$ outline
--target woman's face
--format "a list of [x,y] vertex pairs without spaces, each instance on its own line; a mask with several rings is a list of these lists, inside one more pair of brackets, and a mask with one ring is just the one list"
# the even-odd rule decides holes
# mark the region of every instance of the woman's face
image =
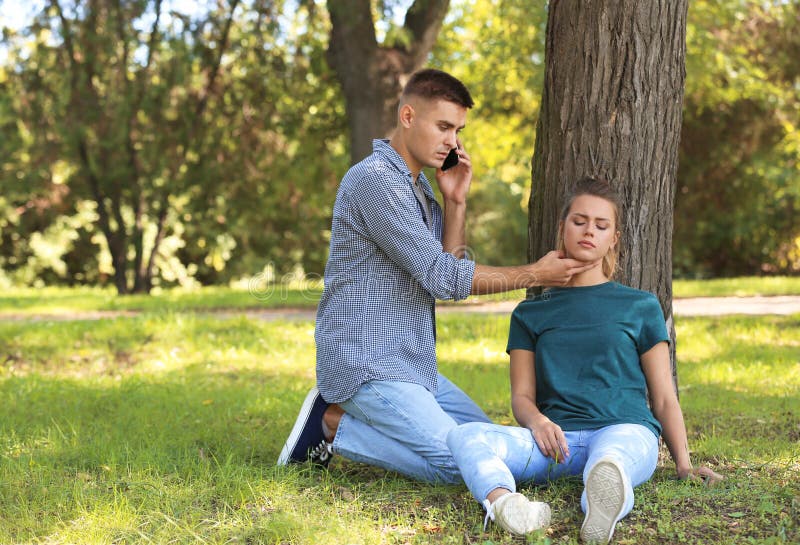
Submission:
[[600,197],[589,195],[581,195],[574,199],[563,225],[563,238],[567,257],[585,261],[593,261],[603,258],[617,242],[619,237],[617,226],[615,208],[612,203]]

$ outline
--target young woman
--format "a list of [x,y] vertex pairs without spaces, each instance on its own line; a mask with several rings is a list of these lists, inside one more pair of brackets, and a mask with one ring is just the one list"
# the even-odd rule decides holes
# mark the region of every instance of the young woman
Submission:
[[559,249],[569,257],[585,261],[602,260],[602,265],[574,276],[566,287],[549,289],[537,298],[521,302],[512,314],[508,345],[513,413],[522,428],[479,423],[464,424],[450,431],[447,441],[463,477],[474,497],[486,507],[487,517],[510,532],[521,535],[550,525],[550,508],[546,503],[532,502],[516,491],[516,482],[546,483],[559,477],[582,474],[585,486],[580,503],[585,515],[580,537],[586,542],[609,543],[617,522],[633,508],[633,487],[650,479],[657,465],[659,434],[663,437],[674,460],[679,478],[699,477],[715,481],[723,477],[706,468],[694,469],[690,460],[685,425],[672,380],[665,322],[658,300],[651,294],[612,282],[618,252],[620,203],[609,183],[589,177],[577,183],[562,210],[559,233]]

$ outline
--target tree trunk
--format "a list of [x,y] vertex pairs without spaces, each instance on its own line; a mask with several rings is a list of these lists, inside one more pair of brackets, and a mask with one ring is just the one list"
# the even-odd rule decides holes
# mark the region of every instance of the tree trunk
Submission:
[[385,51],[375,51],[365,59],[363,63],[349,63],[337,71],[344,91],[350,138],[351,165],[372,153],[372,140],[376,138],[388,138],[395,126],[399,96],[402,90],[401,80],[414,70],[405,66],[400,55]]
[[675,334],[672,316],[672,256],[673,206],[676,180],[685,74],[685,37],[688,0],[616,1],[609,0],[585,2],[550,0],[546,41],[546,74],[532,167],[532,190],[529,205],[529,258],[534,261],[555,247],[559,207],[568,186],[587,174],[607,177],[620,193],[624,204],[620,261],[616,281],[655,293],[661,303],[671,339],[672,376],[677,377],[675,362]]
[[407,47],[388,47],[379,45],[377,41],[370,0],[329,0],[327,4],[332,26],[328,51],[328,62],[335,71],[343,91],[350,132],[350,146],[351,164],[355,163],[372,153],[372,139],[388,137],[395,126],[400,93],[407,77],[413,72],[422,67],[435,42],[449,6],[449,0],[415,0],[405,16],[404,27],[411,39]]

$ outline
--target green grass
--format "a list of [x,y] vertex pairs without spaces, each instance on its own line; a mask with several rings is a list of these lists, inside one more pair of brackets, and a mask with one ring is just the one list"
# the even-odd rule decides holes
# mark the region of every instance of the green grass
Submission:
[[[159,290],[150,295],[117,296],[113,288],[20,288],[0,293],[0,318],[12,316],[66,316],[89,312],[120,312],[209,311],[222,309],[255,311],[267,309],[294,308],[313,310],[316,306],[322,291],[321,282],[297,282],[290,285],[255,283],[251,288],[207,287],[192,290],[174,289]],[[675,297],[774,295],[800,295],[800,277],[745,277],[741,278],[707,280],[676,280],[673,285]],[[506,293],[469,297],[469,303],[522,300],[525,296],[525,289]]]
[[[0,295],[0,318],[35,316],[66,317],[82,313],[164,312],[232,310],[299,309],[314,310],[322,293],[322,284],[318,282],[283,285],[257,286],[253,289],[224,287],[205,287],[189,290],[176,288],[156,291],[150,295],[141,294],[120,296],[112,288],[68,288],[58,287],[36,288],[16,288]],[[525,299],[525,290],[517,290],[507,293],[470,297],[470,303]]]
[[692,280],[676,279],[673,283],[673,292],[675,297],[709,297],[732,296],[757,296],[800,295],[800,276],[787,277],[776,276],[772,277],[746,277],[699,280]]
[[[214,543],[318,544],[523,543],[491,526],[482,531],[482,510],[463,487],[424,485],[336,457],[327,472],[305,467],[275,468],[273,464],[304,396],[314,379],[313,323],[309,320],[263,321],[175,311],[173,305],[155,300],[147,313],[116,319],[0,321],[0,543]],[[637,489],[637,508],[616,528],[615,543],[798,543],[800,539],[800,415],[800,316],[776,317],[682,318],[678,321],[681,396],[696,463],[707,463],[728,476],[726,482],[713,489],[674,480],[671,460],[663,459],[653,480]],[[510,423],[505,343],[507,316],[448,314],[438,317],[440,366],[499,422]],[[532,536],[527,543],[576,544],[581,519],[578,481],[562,481],[550,487],[524,489],[527,494],[552,503],[554,522],[547,536]]]
[[149,312],[232,309],[301,308],[316,308],[323,286],[318,282],[286,285],[276,284],[267,286],[257,285],[252,288],[206,287],[191,290],[171,289],[156,291],[151,295],[142,294],[118,296],[112,288],[68,288],[58,287],[36,288],[18,288],[0,294],[0,315],[62,315],[80,312],[111,311],[134,311]]

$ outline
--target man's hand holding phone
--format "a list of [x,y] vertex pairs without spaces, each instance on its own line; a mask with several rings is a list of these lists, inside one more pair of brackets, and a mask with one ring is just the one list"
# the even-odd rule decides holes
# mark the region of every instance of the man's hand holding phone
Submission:
[[469,190],[472,176],[471,161],[469,156],[459,141],[457,147],[451,150],[440,168],[436,173],[436,179],[443,198],[447,201],[457,204],[462,204],[466,202],[467,194]]
[[459,161],[458,153],[456,148],[452,148],[449,153],[445,159],[441,167],[441,171],[445,171],[457,165]]

